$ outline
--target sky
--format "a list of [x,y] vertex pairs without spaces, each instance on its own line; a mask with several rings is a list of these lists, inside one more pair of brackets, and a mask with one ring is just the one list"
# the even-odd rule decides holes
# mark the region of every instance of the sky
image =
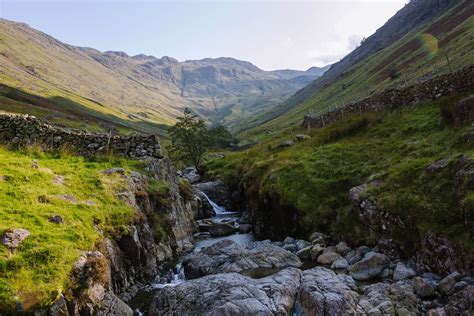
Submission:
[[402,7],[409,0],[329,0],[283,1],[262,0],[258,1],[240,0],[204,1],[200,0],[176,1],[161,1],[61,0],[0,0],[0,16],[6,19],[25,23],[68,44],[95,48],[102,51],[113,50],[126,52],[130,55],[143,54],[157,56],[172,56],[180,61],[210,57],[232,57],[251,62],[264,70],[287,69],[304,70],[312,66],[323,66],[337,61],[355,48],[363,38],[371,35]]

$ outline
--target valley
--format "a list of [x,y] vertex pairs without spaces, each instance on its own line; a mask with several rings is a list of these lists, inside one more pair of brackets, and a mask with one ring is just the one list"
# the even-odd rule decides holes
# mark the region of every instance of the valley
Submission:
[[0,315],[30,314],[60,316],[103,315],[471,315],[474,310],[474,16],[474,4],[467,0],[411,0],[346,56],[326,67],[310,67],[305,71],[288,69],[265,71],[247,61],[224,57],[180,61],[172,58],[95,49],[68,45],[23,23],[0,19]]

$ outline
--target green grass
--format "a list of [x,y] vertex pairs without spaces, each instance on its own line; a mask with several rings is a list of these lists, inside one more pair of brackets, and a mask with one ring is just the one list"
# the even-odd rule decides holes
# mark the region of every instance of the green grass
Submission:
[[[472,241],[468,237],[467,230],[462,224],[461,199],[457,197],[454,188],[454,179],[457,168],[455,162],[461,155],[474,156],[474,150],[462,146],[461,137],[466,129],[452,127],[441,118],[441,107],[457,101],[460,97],[452,97],[415,107],[409,107],[391,112],[368,114],[352,117],[323,129],[311,130],[310,138],[283,149],[278,149],[278,144],[298,133],[307,133],[305,130],[286,131],[281,135],[243,152],[227,153],[224,159],[210,160],[206,166],[210,177],[219,176],[235,187],[240,182],[244,183],[250,196],[260,197],[277,196],[281,201],[281,205],[291,205],[301,213],[301,224],[303,228],[300,233],[303,238],[313,231],[323,231],[335,236],[346,236],[357,242],[370,242],[372,237],[356,218],[348,194],[349,189],[373,179],[383,180],[384,185],[374,192],[379,200],[379,204],[385,211],[400,215],[412,228],[395,237],[397,242],[409,252],[410,244],[416,245],[418,231],[430,230],[463,242],[474,250]],[[435,161],[447,157],[453,160],[442,172],[432,175],[425,172],[426,168]]]
[[[34,149],[18,152],[13,152],[0,146],[0,235],[8,228],[23,228],[29,230],[31,234],[18,249],[11,251],[0,244],[0,311],[8,310],[14,307],[15,302],[21,302],[26,309],[35,306],[47,306],[67,287],[69,271],[82,252],[93,249],[96,242],[103,237],[99,230],[106,235],[124,227],[132,221],[134,212],[132,208],[115,197],[114,193],[126,188],[126,181],[118,175],[103,175],[101,171],[111,167],[121,166],[128,170],[141,168],[139,162],[119,159],[98,159],[91,161],[80,157],[64,155],[58,156],[50,155]],[[60,215],[64,220],[63,224],[50,223],[47,219],[53,215]],[[54,184],[53,180],[59,174],[66,179],[64,185]],[[71,202],[61,199],[60,195],[73,195],[78,202]],[[33,159],[37,160],[38,168],[32,168]]]

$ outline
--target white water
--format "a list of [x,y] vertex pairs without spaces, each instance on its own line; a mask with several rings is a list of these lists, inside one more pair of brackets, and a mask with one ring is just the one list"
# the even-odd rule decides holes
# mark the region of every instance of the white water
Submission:
[[216,215],[233,215],[239,213],[237,212],[228,211],[223,207],[218,205],[213,201],[203,192],[202,193],[206,198],[212,207]]
[[175,286],[180,284],[186,281],[185,279],[184,268],[182,265],[182,263],[178,263],[175,268],[172,279],[169,283],[156,283],[152,284],[153,289],[154,288],[163,288],[169,286]]

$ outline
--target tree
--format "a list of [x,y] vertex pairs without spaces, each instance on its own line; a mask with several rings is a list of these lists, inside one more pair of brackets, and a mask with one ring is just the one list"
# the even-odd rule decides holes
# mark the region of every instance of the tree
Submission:
[[220,125],[209,129],[204,121],[196,116],[187,107],[184,111],[184,116],[177,118],[178,122],[174,126],[170,128],[169,132],[172,142],[169,152],[173,158],[186,164],[192,164],[200,171],[204,155],[209,148],[226,148],[237,142],[236,140],[228,130],[224,126]]
[[229,147],[237,142],[235,138],[223,125],[219,125],[209,129],[208,131],[210,146],[216,148],[225,148]]
[[170,151],[171,156],[186,163],[191,163],[199,170],[204,154],[208,148],[209,144],[209,135],[206,124],[202,119],[200,119],[187,108],[184,111],[184,116],[177,119],[178,121],[172,128],[171,126],[169,133],[172,140]]

